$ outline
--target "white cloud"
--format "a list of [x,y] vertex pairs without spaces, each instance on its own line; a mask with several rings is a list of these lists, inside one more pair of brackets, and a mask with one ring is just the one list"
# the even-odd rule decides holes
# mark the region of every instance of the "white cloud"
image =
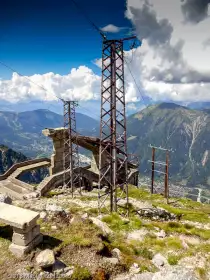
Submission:
[[115,33],[117,33],[121,31],[121,30],[128,29],[127,27],[119,27],[112,24],[109,24],[100,29],[104,32]]
[[0,99],[12,102],[16,102],[26,100],[41,100],[52,101],[57,99],[56,96],[63,99],[68,100],[73,100],[84,101],[88,100],[97,99],[100,97],[100,89],[101,77],[94,74],[92,70],[85,66],[81,66],[77,69],[73,68],[69,74],[65,75],[61,75],[50,72],[42,75],[38,74],[33,75],[29,77],[24,77],[20,76],[16,73],[13,73],[11,80],[0,80]]
[[100,29],[104,32],[117,33],[120,31],[120,27],[118,27],[112,24],[109,24]]
[[[125,72],[126,102],[136,103],[141,99],[141,95],[145,95],[157,101],[160,100],[184,101],[188,102],[197,101],[210,101],[210,67],[209,44],[209,34],[210,18],[204,4],[200,10],[201,15],[198,14],[199,10],[196,11],[197,21],[192,21],[192,8],[197,0],[185,0],[187,4],[183,10],[183,3],[179,0],[127,0],[127,7],[126,16],[132,23],[136,31],[138,38],[142,40],[142,46],[135,49],[135,51],[125,51]],[[97,75],[90,69],[84,66],[82,66],[77,69],[72,69],[70,73],[66,75],[61,75],[53,73],[47,73],[43,75],[36,74],[27,78],[32,81],[46,88],[47,92],[23,77],[21,77],[14,73],[11,80],[0,80],[0,99],[12,102],[16,102],[20,100],[55,100],[57,96],[66,99],[72,99],[80,101],[93,100],[100,99],[101,85],[101,77]],[[101,28],[105,32],[119,32],[122,28],[111,24]],[[139,89],[134,82],[127,65],[129,64]],[[94,62],[101,68],[101,59],[98,59]],[[186,11],[190,8],[190,12]]]
[[[146,94],[155,100],[192,101],[210,101],[210,62],[209,49],[203,47],[204,42],[208,42],[209,35],[208,28],[210,25],[210,18],[206,17],[205,9],[201,9],[201,16],[197,15],[198,20],[191,25],[189,21],[186,25],[186,17],[187,11],[183,11],[181,6],[182,4],[180,0],[148,0],[127,0],[127,10],[126,15],[132,22],[139,39],[143,40],[141,48],[135,53],[131,67],[132,71],[135,75],[136,80]],[[139,93],[136,89],[136,97]],[[128,52],[127,56],[132,56]],[[134,93],[132,95],[134,99]]]

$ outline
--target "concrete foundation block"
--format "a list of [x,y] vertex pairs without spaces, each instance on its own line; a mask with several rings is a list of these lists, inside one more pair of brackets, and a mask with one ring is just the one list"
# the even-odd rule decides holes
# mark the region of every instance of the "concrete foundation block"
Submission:
[[25,233],[24,232],[20,233],[15,232],[13,233],[12,242],[17,245],[24,246],[28,245],[34,238],[40,234],[40,226],[38,225],[32,228],[32,229]]
[[9,250],[17,257],[21,257],[28,253],[35,247],[40,243],[42,242],[43,238],[42,234],[40,234],[35,238],[26,246],[17,245],[13,243],[9,246]]

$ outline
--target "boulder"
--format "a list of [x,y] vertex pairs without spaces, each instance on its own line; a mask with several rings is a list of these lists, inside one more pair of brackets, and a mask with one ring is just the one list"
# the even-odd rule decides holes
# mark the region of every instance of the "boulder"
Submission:
[[12,200],[8,195],[4,194],[0,194],[0,202],[8,204],[12,204]]
[[45,250],[41,252],[37,255],[36,260],[37,265],[43,268],[45,268],[53,266],[55,262],[55,258],[54,253],[52,250],[48,249]]
[[128,240],[134,240],[143,241],[146,235],[147,236],[149,232],[149,231],[145,229],[141,229],[139,230],[135,230],[129,233],[127,237]]

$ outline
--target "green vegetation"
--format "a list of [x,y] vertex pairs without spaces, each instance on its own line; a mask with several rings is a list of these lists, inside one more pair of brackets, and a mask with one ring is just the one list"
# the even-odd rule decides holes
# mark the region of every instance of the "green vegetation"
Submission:
[[100,241],[99,235],[101,234],[100,230],[96,227],[95,226],[95,225],[88,221],[78,221],[74,222],[73,226],[68,226],[64,225],[61,230],[58,231],[60,232],[52,233],[53,237],[58,239],[62,241],[63,242],[59,245],[59,249],[68,245],[73,245],[77,247],[89,247],[94,246],[97,248]]
[[163,196],[159,195],[160,194],[155,194],[151,195],[146,188],[141,188],[139,189],[130,185],[129,186],[129,192],[128,190],[129,197],[134,198],[138,200],[149,201],[164,201],[164,200]]
[[130,220],[123,220],[118,214],[114,213],[114,214],[103,217],[102,221],[106,222],[110,227],[113,230],[117,232],[122,231],[130,231],[141,228],[142,224],[141,220],[137,217],[131,217]]
[[[178,215],[182,215],[182,220],[187,220],[195,222],[206,223],[210,222],[209,214],[210,212],[210,206],[206,207],[206,213],[202,210],[204,210],[204,207],[201,207],[201,209],[191,207],[191,210],[190,208],[186,206],[182,208],[173,207],[173,206],[161,203],[153,203],[154,206],[157,206],[163,208],[168,211],[174,214]],[[192,206],[194,203],[193,201]]]
[[171,265],[177,265],[180,258],[178,257],[180,256],[174,255],[169,255],[168,258],[168,263]]
[[74,269],[74,271],[71,277],[72,280],[91,280],[92,278],[91,274],[87,268],[78,266]]

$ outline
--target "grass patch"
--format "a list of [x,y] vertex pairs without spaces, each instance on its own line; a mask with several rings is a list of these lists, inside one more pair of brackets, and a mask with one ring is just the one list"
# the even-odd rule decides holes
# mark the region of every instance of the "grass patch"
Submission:
[[98,200],[98,197],[96,196],[82,196],[81,195],[80,200],[85,202],[86,201],[91,201],[96,200],[94,201]]
[[112,230],[116,232],[123,231],[130,231],[141,228],[142,227],[142,223],[140,219],[137,217],[131,217],[130,220],[123,220],[118,214],[114,213],[113,214],[105,216],[102,220],[107,223]]
[[193,210],[188,208],[177,208],[170,205],[157,203],[153,203],[154,206],[163,208],[171,213],[178,215],[182,215],[182,220],[188,220],[194,222],[206,223],[210,222],[209,213],[210,215],[210,210],[205,212],[203,212],[203,207],[195,209],[195,207]]
[[177,265],[180,258],[179,256],[175,255],[169,255],[168,258],[168,263],[171,265]]
[[79,247],[89,247],[93,246],[97,248],[102,240],[98,237],[101,233],[99,229],[89,221],[84,221],[82,222],[75,222],[73,225],[67,226],[66,225],[61,229],[57,232],[50,235],[54,237],[55,238],[61,240],[62,242],[57,249],[60,249],[65,246],[69,245],[73,245]]
[[128,192],[129,197],[134,198],[138,200],[145,200],[154,201],[158,200],[159,201],[164,201],[164,200],[163,196],[162,196],[158,194],[150,194],[150,193],[147,189],[141,188],[137,188],[133,186],[129,185]]
[[208,240],[210,237],[210,230],[200,229],[188,224],[183,224],[176,222],[152,222],[150,223],[154,226],[152,227],[157,227],[164,230],[167,234],[175,233],[188,235],[197,236],[204,240]]
[[206,270],[204,268],[198,267],[197,266],[196,270],[195,270],[201,280],[207,280]]
[[74,271],[71,277],[71,280],[91,280],[92,278],[90,271],[87,268],[78,266],[74,269]]

